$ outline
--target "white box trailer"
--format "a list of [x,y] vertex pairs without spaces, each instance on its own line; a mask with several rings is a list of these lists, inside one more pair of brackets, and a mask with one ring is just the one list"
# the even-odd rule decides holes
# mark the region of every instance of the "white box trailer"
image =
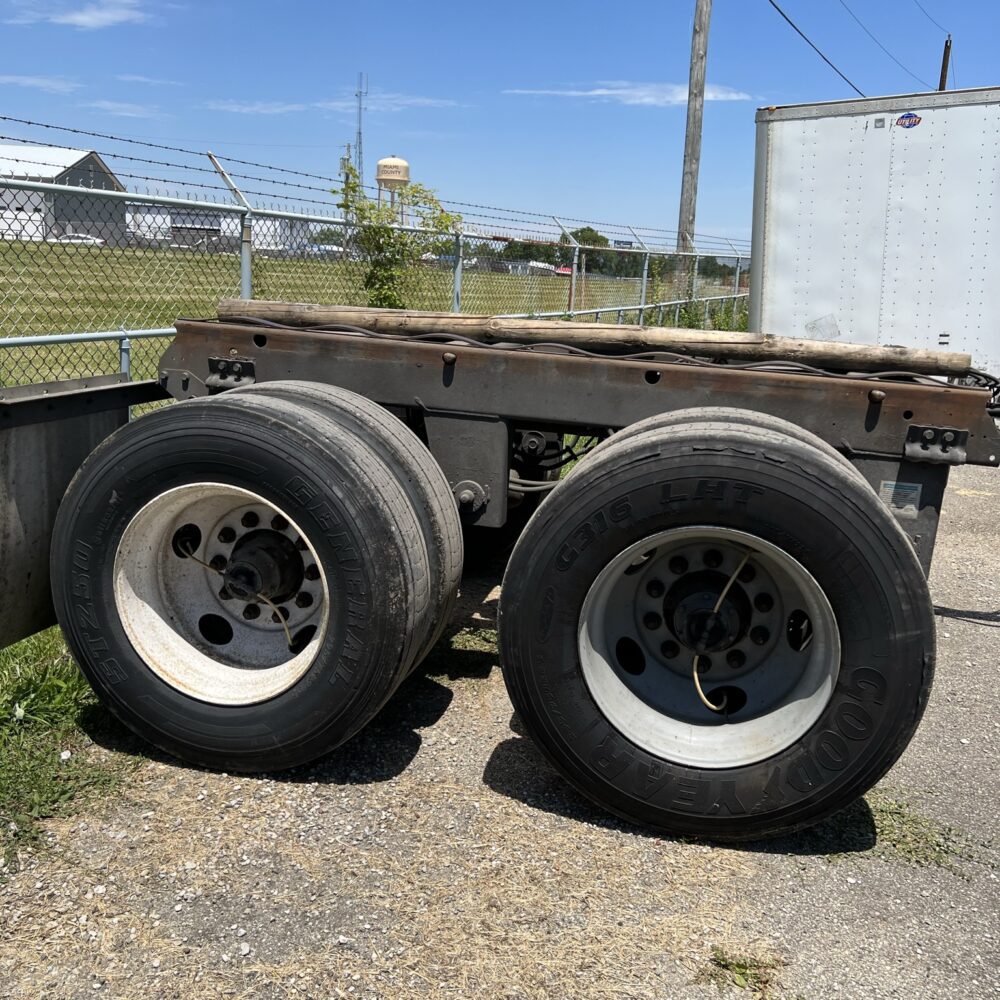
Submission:
[[750,330],[804,338],[959,350],[971,353],[978,368],[1000,373],[1000,87],[766,108],[757,111],[750,310]]

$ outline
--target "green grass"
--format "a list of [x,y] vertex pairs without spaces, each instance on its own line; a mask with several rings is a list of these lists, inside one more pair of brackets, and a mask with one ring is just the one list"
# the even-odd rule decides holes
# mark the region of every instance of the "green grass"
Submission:
[[[0,337],[104,330],[170,327],[178,317],[212,317],[220,298],[237,296],[239,291],[239,257],[235,254],[211,254],[171,249],[109,248],[0,240]],[[364,263],[347,260],[287,260],[257,254],[253,264],[253,289],[255,298],[351,305],[366,305]],[[469,270],[463,274],[462,306],[465,313],[553,313],[567,310],[570,284],[567,276],[502,274]],[[10,385],[118,371],[117,344],[111,342],[3,351],[0,357],[0,384]],[[577,281],[575,309],[622,308],[622,322],[638,322],[639,279],[607,280],[592,276]],[[746,304],[714,304],[667,308],[662,314],[647,310],[645,322],[725,330],[746,328]],[[404,278],[404,298],[409,307],[447,312],[452,304],[452,273],[449,269],[421,266],[412,268]],[[133,366],[136,377],[153,377],[165,341],[134,341]],[[646,301],[665,301],[683,296],[676,282],[650,281]],[[730,286],[702,282],[697,290],[701,296],[730,294]],[[600,317],[605,321],[617,322],[617,312]]]
[[953,869],[957,859],[969,859],[974,856],[971,845],[965,836],[954,828],[940,823],[923,815],[908,803],[893,798],[881,792],[871,792],[866,798],[874,820],[877,839],[876,850],[881,856],[921,867],[939,867]]
[[94,750],[86,733],[116,730],[65,647],[58,629],[49,629],[0,652],[0,875],[16,867],[18,850],[39,841],[42,820],[71,813],[84,801],[116,786],[134,763],[128,755]]
[[704,978],[716,984],[720,989],[735,988],[746,990],[753,996],[765,998],[774,996],[773,990],[776,985],[777,970],[783,965],[781,959],[772,955],[736,953],[714,944],[711,949],[710,963]]

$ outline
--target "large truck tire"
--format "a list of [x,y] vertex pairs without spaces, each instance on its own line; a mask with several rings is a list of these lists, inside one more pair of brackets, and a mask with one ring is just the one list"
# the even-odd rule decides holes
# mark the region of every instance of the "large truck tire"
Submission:
[[892,766],[910,740],[928,699],[934,664],[934,617],[923,572],[905,535],[871,489],[841,462],[804,441],[757,423],[691,420],[683,426],[659,427],[614,440],[586,459],[542,504],[516,545],[504,579],[499,611],[501,664],[510,695],[526,729],[561,773],[582,793],[626,819],[681,835],[732,841],[787,833],[818,822],[862,795]]
[[[304,381],[281,380],[254,384],[234,391],[242,394],[263,395],[299,403],[315,410],[335,423],[349,435],[365,442],[397,475],[419,520],[428,552],[430,572],[431,619],[428,636],[411,665],[414,670],[440,638],[452,617],[457,599],[463,564],[462,528],[456,503],[446,477],[428,448],[409,427],[383,407],[363,396],[335,386]],[[336,447],[337,441],[330,441],[327,446]]]
[[[741,408],[721,407],[693,407],[657,414],[626,426],[597,445],[583,461],[600,455],[609,447],[651,430],[660,430],[685,426],[694,422],[723,422],[776,431],[815,448],[853,474],[859,481],[867,482],[854,465],[840,452],[817,435],[785,419],[762,412]],[[575,468],[582,468],[582,461]]]
[[366,443],[308,407],[264,395],[230,395],[178,403],[119,430],[90,455],[71,484],[58,512],[52,543],[53,596],[59,620],[71,650],[95,689],[116,716],[146,740],[188,762],[233,771],[273,771],[308,762],[352,736],[374,715],[403,678],[429,635],[432,614],[427,546],[410,501],[397,476]]

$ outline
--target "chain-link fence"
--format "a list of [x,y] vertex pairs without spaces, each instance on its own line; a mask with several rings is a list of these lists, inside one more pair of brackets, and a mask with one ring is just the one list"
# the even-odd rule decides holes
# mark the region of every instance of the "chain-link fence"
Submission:
[[[258,209],[249,205],[127,192],[113,176],[95,168],[59,183],[0,177],[0,385],[12,385],[128,370],[136,378],[152,377],[175,318],[214,316],[219,298],[241,297],[351,305],[371,305],[374,262],[356,225],[333,215]],[[745,327],[748,257],[716,251],[682,255],[634,240],[627,246],[584,245],[576,236],[605,240],[592,229],[569,231],[561,225],[559,235],[541,232],[530,238],[472,232],[440,233],[409,227],[396,227],[408,237],[404,264],[392,273],[399,299],[408,309],[588,319],[729,329]],[[74,332],[88,334],[84,339],[58,336]]]

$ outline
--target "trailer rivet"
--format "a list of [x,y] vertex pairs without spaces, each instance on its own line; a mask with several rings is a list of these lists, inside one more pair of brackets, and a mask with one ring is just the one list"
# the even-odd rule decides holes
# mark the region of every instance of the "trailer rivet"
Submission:
[[932,442],[935,437],[935,431],[929,428],[923,431],[922,435],[922,439],[926,442]]
[[869,393],[868,397],[870,402],[878,404],[885,400],[886,396],[886,392],[879,389],[872,389]]
[[455,364],[457,360],[457,355],[452,352],[446,352],[442,355],[442,359],[445,364],[450,365]]
[[234,357],[237,356],[238,352],[236,348],[231,348],[229,351],[230,356]]

